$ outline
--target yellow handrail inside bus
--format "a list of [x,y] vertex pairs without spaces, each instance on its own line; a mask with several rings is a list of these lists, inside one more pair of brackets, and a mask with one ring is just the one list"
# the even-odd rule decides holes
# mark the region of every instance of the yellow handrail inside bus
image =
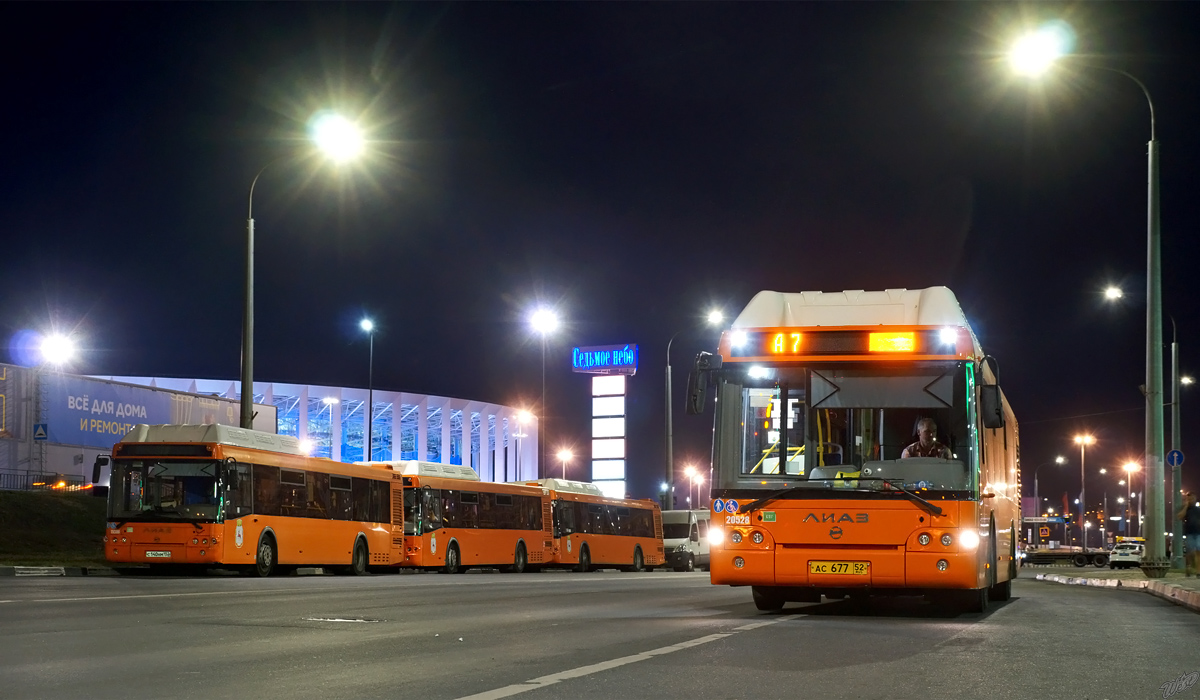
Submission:
[[[772,454],[778,452],[778,440],[776,442],[764,449],[763,454],[758,463],[753,467],[749,473],[753,474],[762,466],[765,460]],[[799,454],[803,454],[804,445],[793,447],[789,447],[788,452],[787,463]],[[785,473],[785,471],[777,471],[777,473]]]

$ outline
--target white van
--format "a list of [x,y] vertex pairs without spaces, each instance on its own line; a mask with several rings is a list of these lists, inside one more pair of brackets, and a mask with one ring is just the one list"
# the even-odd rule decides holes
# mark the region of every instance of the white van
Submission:
[[662,512],[664,550],[666,554],[667,564],[677,571],[692,571],[698,567],[708,571],[709,565],[709,546],[707,537],[710,514],[709,510],[676,510]]

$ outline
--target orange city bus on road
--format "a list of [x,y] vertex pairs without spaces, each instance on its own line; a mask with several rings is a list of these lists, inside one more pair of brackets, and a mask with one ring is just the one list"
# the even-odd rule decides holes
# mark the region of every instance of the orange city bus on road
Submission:
[[559,479],[548,478],[526,483],[541,489],[553,522],[548,549],[549,565],[570,567],[577,571],[611,567],[632,571],[640,571],[665,564],[661,514],[657,503],[649,500],[607,498],[595,484]]
[[373,468],[395,470],[402,478],[404,519],[404,557],[401,566],[440,570],[446,573],[461,573],[472,567],[500,567],[505,571],[517,573],[533,569],[547,562],[551,535],[548,503],[540,489],[520,484],[482,482],[471,467],[410,461],[363,463]]
[[[154,568],[194,569],[230,567],[263,576],[302,565],[341,567],[346,573],[363,574],[369,565],[397,565],[402,559],[403,508],[400,475],[304,455],[296,438],[220,425],[138,425],[113,447],[105,543],[105,559],[114,564],[148,564]],[[109,458],[100,456],[94,468],[93,482],[99,480],[100,467]]]
[[[701,412],[707,387],[713,386],[716,401],[712,470],[711,583],[752,586],[754,603],[761,610],[780,609],[785,603],[874,594],[918,594],[983,611],[991,600],[1007,600],[1017,573],[1016,545],[1021,520],[1018,437],[1016,420],[953,293],[945,287],[918,290],[781,293],[765,291],[756,295],[722,336],[717,354],[701,353],[689,381],[688,412]],[[934,422],[937,442],[904,454],[928,419]]]

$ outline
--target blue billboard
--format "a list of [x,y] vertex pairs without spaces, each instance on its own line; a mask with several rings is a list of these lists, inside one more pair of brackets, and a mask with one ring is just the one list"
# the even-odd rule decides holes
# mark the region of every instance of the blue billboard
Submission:
[[43,420],[38,421],[46,425],[48,443],[108,449],[137,424],[209,424],[240,425],[240,405],[237,401],[129,385],[71,375],[44,373],[39,377],[43,399]]
[[636,373],[638,358],[638,346],[634,344],[576,347],[572,351],[573,371],[581,373],[602,374],[621,374],[632,375]]

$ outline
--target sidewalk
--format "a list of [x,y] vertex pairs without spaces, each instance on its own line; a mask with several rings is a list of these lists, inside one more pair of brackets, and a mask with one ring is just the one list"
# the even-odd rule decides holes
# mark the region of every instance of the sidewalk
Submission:
[[1164,579],[1148,579],[1140,569],[1125,569],[1115,570],[1104,568],[1064,566],[1025,566],[1020,569],[1020,577],[1070,585],[1083,585],[1130,590],[1141,590],[1174,603],[1188,608],[1194,612],[1200,612],[1200,578],[1193,577],[1189,578],[1180,573],[1170,572]]

